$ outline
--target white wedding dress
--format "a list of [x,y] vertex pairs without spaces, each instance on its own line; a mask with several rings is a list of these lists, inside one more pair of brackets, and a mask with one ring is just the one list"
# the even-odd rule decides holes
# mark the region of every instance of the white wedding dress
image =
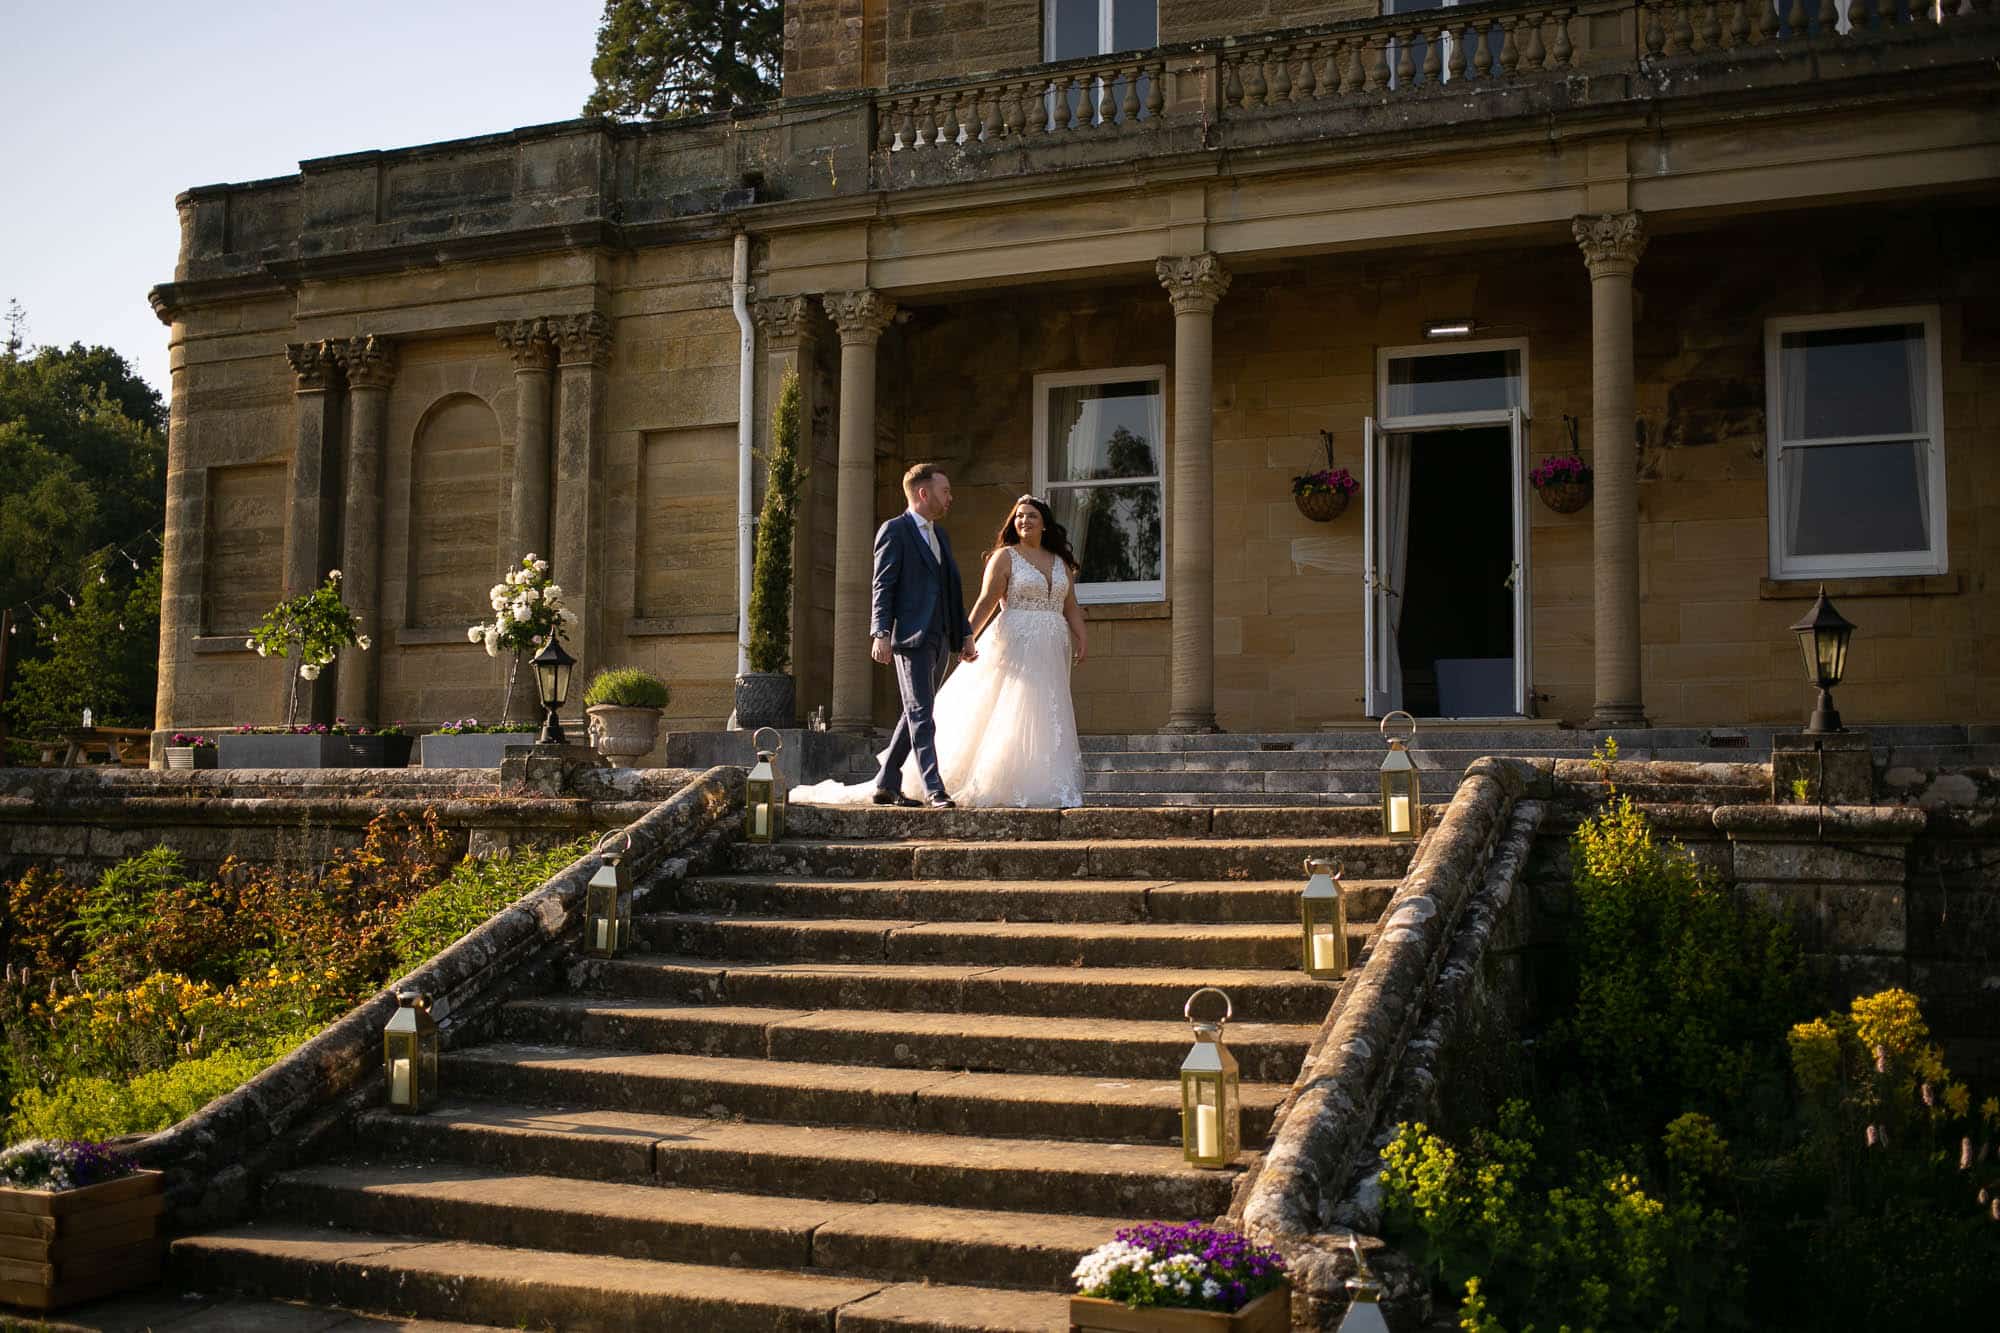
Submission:
[[[1082,764],[1070,684],[1072,658],[1069,626],[1062,612],[1071,585],[1067,565],[1058,558],[1047,580],[1015,547],[1008,547],[1012,567],[1007,595],[973,662],[958,662],[937,693],[934,712],[937,753],[945,789],[960,807],[1074,807],[1082,804]],[[788,799],[797,804],[867,804],[875,790],[873,779],[856,784],[828,781],[792,789]],[[924,794],[914,753],[903,767],[903,792],[918,799]]]

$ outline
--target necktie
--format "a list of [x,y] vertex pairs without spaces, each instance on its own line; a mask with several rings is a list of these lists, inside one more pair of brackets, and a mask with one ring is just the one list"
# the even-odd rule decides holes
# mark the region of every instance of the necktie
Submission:
[[934,559],[941,564],[941,550],[932,524],[919,518],[919,527],[922,532]]

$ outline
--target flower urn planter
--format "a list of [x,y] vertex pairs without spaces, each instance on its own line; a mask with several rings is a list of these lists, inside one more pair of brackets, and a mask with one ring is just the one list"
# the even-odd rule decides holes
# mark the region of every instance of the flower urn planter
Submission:
[[535,742],[537,731],[448,734],[432,733],[420,737],[420,765],[425,768],[498,769],[506,757],[505,752],[509,746],[528,746]]
[[745,731],[766,726],[781,730],[794,728],[795,722],[794,680],[788,673],[762,673],[752,672],[737,676],[735,682],[736,724]]
[[52,1191],[0,1188],[0,1304],[46,1310],[90,1300],[158,1280],[163,1249],[158,1227],[165,1200],[160,1172],[144,1171],[72,1190]]
[[218,767],[219,753],[217,745],[202,746],[169,746],[164,748],[165,766],[168,770],[190,770],[213,769]]
[[1302,514],[1311,521],[1322,522],[1331,521],[1343,513],[1350,500],[1348,493],[1338,490],[1295,493],[1295,503]]
[[1537,492],[1544,504],[1556,513],[1567,514],[1578,511],[1588,503],[1592,496],[1592,485],[1587,481],[1553,482],[1538,488]]
[[662,709],[658,708],[601,704],[587,707],[588,733],[592,746],[615,766],[634,767],[634,762],[651,753],[657,742]]
[[1131,1307],[1121,1302],[1086,1296],[1069,1297],[1069,1333],[1287,1333],[1291,1326],[1290,1289],[1288,1284],[1269,1292],[1234,1313],[1159,1307]]

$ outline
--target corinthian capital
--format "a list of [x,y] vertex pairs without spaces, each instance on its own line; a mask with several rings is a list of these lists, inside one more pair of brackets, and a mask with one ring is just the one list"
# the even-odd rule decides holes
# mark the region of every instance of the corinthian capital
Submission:
[[559,346],[561,363],[567,365],[589,363],[602,364],[608,361],[611,341],[611,325],[608,317],[597,311],[554,318],[549,321],[551,335]]
[[788,342],[795,342],[811,335],[814,315],[811,301],[805,296],[785,296],[761,299],[752,303],[751,312],[758,327],[766,338]]
[[822,299],[828,313],[838,329],[843,343],[871,343],[877,340],[893,319],[897,308],[894,301],[871,288],[841,293],[825,293]]
[[1602,271],[1631,271],[1647,246],[1642,215],[1636,211],[1623,212],[1576,216],[1573,220],[1573,233],[1593,276]]
[[1156,272],[1159,280],[1168,293],[1176,314],[1211,312],[1230,286],[1231,276],[1216,253],[1204,252],[1191,256],[1162,258],[1157,261]]
[[350,388],[388,388],[393,381],[397,369],[394,343],[373,334],[333,341],[331,349],[343,372]]
[[548,321],[540,318],[500,322],[495,329],[496,339],[508,353],[517,369],[546,371],[553,365],[553,348]]
[[295,377],[295,391],[302,392],[324,391],[339,378],[339,364],[331,342],[322,340],[289,344],[286,350],[286,355]]

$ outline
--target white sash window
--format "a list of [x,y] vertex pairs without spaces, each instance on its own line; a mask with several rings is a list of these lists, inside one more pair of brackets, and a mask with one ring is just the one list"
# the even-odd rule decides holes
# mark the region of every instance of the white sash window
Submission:
[[1074,587],[1082,603],[1162,601],[1165,596],[1164,367],[1152,366],[1036,376],[1035,383],[1035,437],[1034,484],[1068,534],[1080,567]]

